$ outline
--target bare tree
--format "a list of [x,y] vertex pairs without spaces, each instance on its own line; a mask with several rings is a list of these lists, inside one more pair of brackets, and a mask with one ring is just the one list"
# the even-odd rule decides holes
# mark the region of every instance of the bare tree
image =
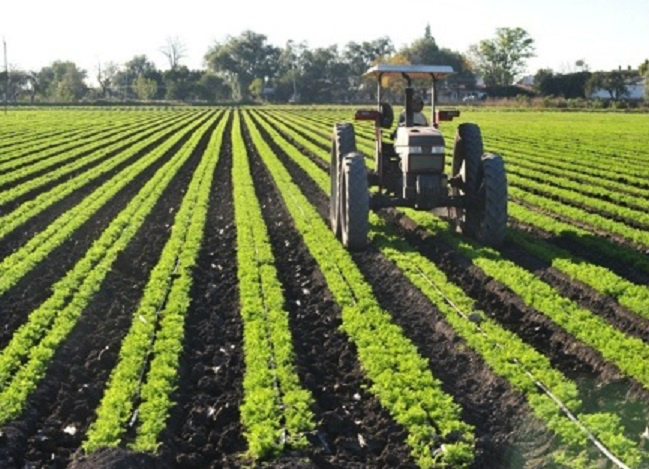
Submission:
[[118,66],[114,62],[109,62],[104,65],[103,70],[101,62],[97,64],[97,73],[96,77],[102,91],[102,98],[108,98],[111,90],[112,85],[114,85],[114,81],[115,77],[119,70]]
[[167,37],[166,43],[160,50],[167,58],[171,69],[174,70],[178,67],[181,59],[186,57],[186,53],[187,51],[185,46],[178,37]]

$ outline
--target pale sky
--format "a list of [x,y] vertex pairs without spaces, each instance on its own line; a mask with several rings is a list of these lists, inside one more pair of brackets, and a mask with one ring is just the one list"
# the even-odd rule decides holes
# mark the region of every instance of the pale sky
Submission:
[[592,70],[606,70],[629,65],[636,67],[649,56],[649,0],[484,0],[437,0],[383,1],[322,0],[300,2],[284,0],[228,0],[224,2],[189,0],[112,0],[99,2],[74,0],[3,0],[0,6],[0,34],[6,38],[10,65],[25,69],[37,69],[57,59],[74,61],[93,76],[97,61],[123,63],[137,54],[145,54],[163,69],[169,67],[159,50],[168,36],[177,36],[188,48],[188,57],[181,62],[193,68],[202,67],[204,55],[210,44],[248,29],[267,35],[271,43],[282,47],[288,39],[307,42],[311,47],[374,39],[387,34],[398,48],[420,36],[428,22],[439,46],[465,52],[471,44],[492,36],[497,27],[524,27],[536,41],[536,57],[527,63],[530,74],[542,67],[549,67],[557,71],[568,71],[577,59],[584,59]]

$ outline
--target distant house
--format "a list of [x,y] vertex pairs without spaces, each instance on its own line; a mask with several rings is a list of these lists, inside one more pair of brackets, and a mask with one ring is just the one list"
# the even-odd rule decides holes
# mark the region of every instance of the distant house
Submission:
[[[646,81],[644,77],[640,76],[627,80],[626,85],[627,92],[623,99],[636,100],[644,100]],[[610,93],[604,89],[597,89],[592,92],[590,97],[594,99],[602,99],[606,100],[611,99]]]
[[532,90],[534,85],[534,76],[532,75],[526,75],[521,78],[517,83],[516,81],[516,85],[527,89]]

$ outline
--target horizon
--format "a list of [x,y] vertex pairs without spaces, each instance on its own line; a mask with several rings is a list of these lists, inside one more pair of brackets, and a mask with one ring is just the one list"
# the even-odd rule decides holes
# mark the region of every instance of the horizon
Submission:
[[[278,0],[270,4],[253,0],[240,5],[202,5],[195,0],[184,1],[182,9],[175,11],[171,2],[156,2],[154,15],[148,2],[131,3],[117,0],[103,13],[103,18],[85,13],[84,4],[78,0],[65,0],[54,3],[9,4],[0,20],[0,34],[7,42],[9,65],[18,69],[37,70],[57,60],[74,62],[88,73],[88,81],[95,83],[96,64],[111,62],[121,65],[136,55],[146,55],[161,71],[169,68],[160,50],[168,37],[178,37],[187,49],[187,57],[180,62],[192,69],[204,69],[203,57],[211,45],[248,30],[267,36],[269,43],[282,48],[288,40],[307,43],[310,47],[343,46],[351,41],[362,42],[388,35],[397,49],[422,36],[428,23],[438,46],[465,54],[470,45],[493,36],[497,27],[523,27],[535,41],[536,56],[528,60],[525,75],[533,75],[539,68],[549,68],[558,73],[574,72],[576,60],[584,60],[592,71],[637,68],[649,55],[640,45],[649,43],[649,28],[642,27],[649,15],[649,5],[638,0],[622,0],[612,12],[603,0],[574,0],[567,2],[548,0],[541,9],[510,0],[495,0],[488,5],[472,0],[462,0],[452,5],[439,5],[429,14],[404,15],[403,23],[412,23],[407,27],[389,27],[395,14],[375,13],[373,7],[333,0],[325,4],[312,6],[310,11],[292,10],[292,17],[287,16],[295,2]],[[408,11],[417,13],[431,7],[421,0],[414,0]],[[31,16],[29,25],[11,20]],[[139,34],[145,24],[150,32],[143,37]],[[456,21],[450,19],[458,11],[463,13]],[[41,47],[45,36],[49,47]],[[607,35],[599,31],[604,23]],[[40,36],[34,40],[34,31],[40,31]],[[371,15],[369,21],[356,20]],[[490,14],[499,20],[488,20]],[[553,27],[546,27],[551,18]],[[154,23],[146,23],[154,16]]]

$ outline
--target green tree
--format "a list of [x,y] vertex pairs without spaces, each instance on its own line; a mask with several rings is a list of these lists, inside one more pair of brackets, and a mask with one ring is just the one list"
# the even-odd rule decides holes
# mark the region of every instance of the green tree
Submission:
[[469,52],[475,67],[482,76],[487,85],[509,86],[513,84],[516,77],[524,71],[526,60],[534,56],[534,40],[523,28],[497,28],[495,38],[482,40],[479,44],[470,47]]
[[250,95],[251,96],[256,99],[261,99],[261,98],[263,94],[264,85],[264,81],[260,78],[255,78],[251,83],[249,86],[248,90]]
[[357,94],[364,82],[363,75],[370,67],[382,58],[391,55],[396,51],[389,37],[382,37],[371,41],[365,41],[361,43],[353,42],[349,42],[344,48],[341,59],[347,65],[349,77],[350,89],[351,93]]
[[236,37],[230,37],[223,43],[216,43],[207,52],[205,60],[210,70],[214,72],[224,74],[230,82],[235,99],[243,99],[249,97],[249,86],[255,78],[274,77],[279,63],[280,50],[274,46],[267,43],[267,37],[262,34],[258,34],[251,31],[246,31]]
[[471,70],[469,65],[463,56],[459,53],[446,48],[440,48],[431,33],[430,25],[427,25],[423,36],[417,39],[411,44],[404,47],[400,50],[400,54],[406,58],[409,63],[416,64],[439,65],[449,65],[453,68],[455,73],[446,79],[438,85],[438,89],[450,91],[457,90],[460,88],[470,88],[475,86],[475,76]]
[[216,75],[210,72],[204,72],[197,84],[197,96],[204,101],[213,102],[231,100],[231,90],[229,86],[222,77]]
[[52,65],[42,68],[38,74],[39,89],[41,94],[44,99],[60,102],[70,102],[80,100],[86,93],[88,89],[84,81],[86,77],[86,72],[78,67],[72,62],[55,61]]
[[622,98],[628,94],[627,83],[628,74],[620,70],[616,70],[611,72],[594,72],[586,84],[586,89],[589,96],[600,89],[604,90],[608,92],[612,100],[616,101]]
[[537,92],[544,96],[551,96],[569,98],[586,98],[586,85],[592,74],[587,71],[582,71],[574,73],[562,74],[554,74],[552,70],[548,69],[539,69],[534,77],[534,86]]
[[153,62],[149,60],[146,55],[136,55],[130,61],[126,62],[121,70],[114,75],[112,82],[115,89],[125,99],[133,98],[137,97],[134,88],[134,83],[140,75],[145,78],[155,80],[157,91],[155,98],[164,98],[164,83],[162,73],[158,70]]
[[638,68],[638,70],[641,75],[647,75],[645,74],[649,73],[649,59],[645,59],[645,60]]
[[148,101],[152,99],[156,96],[157,90],[157,84],[154,79],[147,78],[141,73],[136,79],[133,86],[133,90],[138,98],[141,100]]
[[165,99],[187,101],[200,98],[197,91],[198,83],[202,75],[202,71],[191,70],[184,66],[177,66],[176,68],[164,71]]

